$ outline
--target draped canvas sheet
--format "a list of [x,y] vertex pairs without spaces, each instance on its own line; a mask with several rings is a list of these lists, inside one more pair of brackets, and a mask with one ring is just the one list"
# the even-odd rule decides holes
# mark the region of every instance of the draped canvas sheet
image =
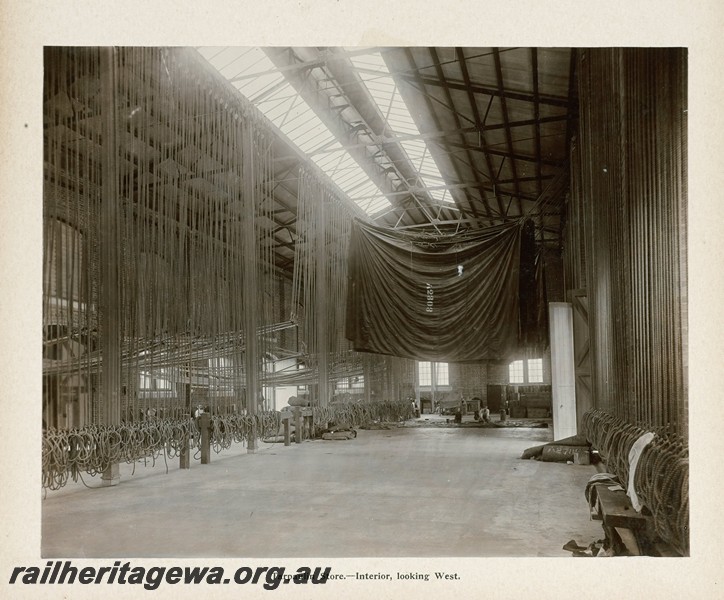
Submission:
[[426,360],[457,362],[505,358],[516,349],[519,338],[519,318],[520,256],[523,225],[519,222],[488,228],[463,237],[430,239],[354,221],[349,250],[349,278],[347,309],[347,335],[356,350]]

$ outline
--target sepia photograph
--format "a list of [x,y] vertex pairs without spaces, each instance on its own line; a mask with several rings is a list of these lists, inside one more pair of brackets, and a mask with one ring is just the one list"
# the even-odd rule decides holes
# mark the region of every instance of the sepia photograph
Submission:
[[15,598],[175,597],[424,598],[558,598],[565,596],[719,597],[722,524],[718,506],[721,407],[718,402],[722,245],[717,160],[724,118],[716,106],[724,12],[710,3],[690,9],[672,0],[658,6],[541,7],[529,2],[410,6],[346,0],[255,5],[97,5],[29,2],[28,13],[9,3],[0,54],[0,109],[5,126],[0,193],[0,315],[3,321],[0,504],[3,516],[0,596]]
[[687,52],[681,48],[270,47],[45,47],[44,54],[42,557],[74,557],[687,556],[689,551],[686,252]]

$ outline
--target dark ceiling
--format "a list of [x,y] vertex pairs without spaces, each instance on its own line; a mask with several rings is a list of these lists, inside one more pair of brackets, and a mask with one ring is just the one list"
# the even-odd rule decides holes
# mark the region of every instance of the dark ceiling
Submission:
[[[390,227],[417,228],[439,234],[469,228],[479,228],[528,215],[534,219],[539,243],[552,247],[560,246],[561,212],[568,183],[568,150],[578,105],[575,78],[576,50],[556,48],[359,48],[262,48],[277,70],[294,88],[391,203],[390,207],[368,216],[350,201],[358,215]],[[135,120],[143,119],[143,137],[132,128],[118,137],[127,158],[118,167],[139,173],[138,184],[151,185],[163,168],[186,172],[178,193],[193,193],[198,201],[222,193],[213,159],[200,149],[188,148],[161,162],[159,157],[169,155],[167,149],[178,143],[159,117],[128,106]],[[273,126],[275,132],[271,210],[266,210],[266,240],[273,245],[276,268],[290,276],[295,256],[298,181],[301,167],[320,170],[290,139]],[[57,104],[54,110],[71,116],[63,121],[65,143],[98,161],[101,153],[97,81],[92,89],[80,81],[72,83],[73,98],[46,89],[48,102]],[[403,136],[395,132],[371,95],[354,56],[381,55],[420,134]],[[425,183],[401,144],[412,139],[424,140],[443,180],[433,187]],[[211,74],[211,80],[239,95],[239,91],[195,49],[174,49]],[[453,202],[443,202],[433,196],[446,188]],[[166,113],[176,110],[169,101]]]
[[[264,48],[265,53],[389,199],[393,207],[373,216],[375,222],[393,227],[421,228],[437,232],[483,227],[528,215],[536,222],[538,241],[550,247],[560,245],[560,214],[567,186],[569,142],[577,112],[577,92],[575,80],[576,50],[563,48],[385,48],[358,50],[335,48]],[[362,80],[350,57],[365,52],[380,52],[420,132],[419,136],[399,136],[392,131]],[[296,180],[293,173],[306,158],[287,139],[277,153],[275,194],[278,199],[278,266],[288,270],[292,259],[295,235],[292,224],[295,217]],[[431,197],[400,143],[417,137],[424,140],[439,169],[455,204],[441,203]]]

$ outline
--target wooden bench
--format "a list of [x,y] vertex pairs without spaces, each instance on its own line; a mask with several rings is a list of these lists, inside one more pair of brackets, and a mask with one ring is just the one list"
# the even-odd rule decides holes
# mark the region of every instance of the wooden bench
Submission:
[[610,527],[621,527],[634,530],[645,529],[651,518],[635,510],[632,505],[628,496],[624,490],[619,490],[613,491],[608,489],[611,484],[596,484],[596,513],[592,518],[602,520],[604,525]]
[[657,536],[653,516],[635,511],[625,490],[610,490],[611,483],[599,483],[594,485],[596,489],[596,500],[592,514],[593,519],[602,521],[602,525],[606,535],[613,545],[617,555],[673,556],[671,548]]

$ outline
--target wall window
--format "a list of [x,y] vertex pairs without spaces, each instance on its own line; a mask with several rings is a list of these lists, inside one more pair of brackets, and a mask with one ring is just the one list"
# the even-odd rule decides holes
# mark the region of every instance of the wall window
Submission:
[[543,383],[543,366],[542,359],[530,359],[527,361],[528,371],[528,383]]
[[352,377],[347,377],[339,379],[336,384],[336,390],[356,390],[364,388],[364,376],[354,376]]
[[209,360],[209,368],[216,370],[222,370],[226,371],[232,366],[230,359],[226,358],[213,358]]
[[234,368],[232,359],[224,357],[216,357],[208,360],[209,370],[209,386],[219,392],[231,393],[233,390]]
[[435,363],[436,386],[449,386],[449,380],[448,363]]
[[524,363],[523,359],[512,362],[509,366],[509,379],[510,383],[525,383]]
[[422,387],[430,387],[432,384],[432,373],[431,362],[418,362],[419,385]]
[[449,386],[449,372],[448,363],[434,362],[427,362],[423,361],[418,363],[418,372],[419,386],[422,388],[435,386],[436,387],[441,387]]
[[509,382],[513,384],[534,383],[543,383],[543,364],[542,359],[538,358],[539,359],[517,360],[509,364]]
[[139,390],[171,390],[171,383],[166,379],[160,378],[155,374],[147,372],[141,372],[139,375]]

